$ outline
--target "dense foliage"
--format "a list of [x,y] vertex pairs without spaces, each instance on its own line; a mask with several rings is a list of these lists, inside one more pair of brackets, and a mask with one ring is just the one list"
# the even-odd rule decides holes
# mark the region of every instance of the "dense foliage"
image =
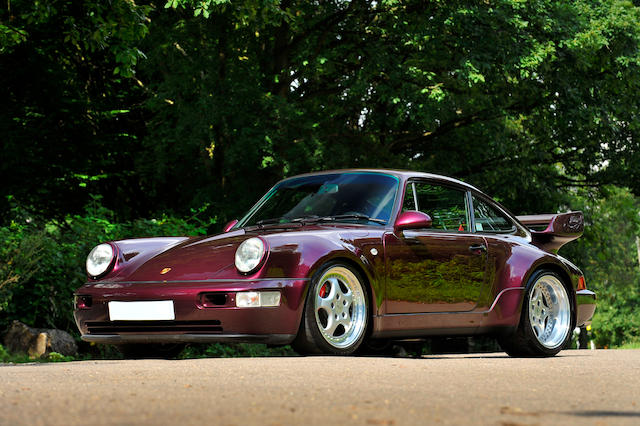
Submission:
[[640,236],[640,199],[631,195],[628,191],[619,188],[605,187],[604,198],[598,199],[587,196],[576,196],[575,205],[584,211],[586,224],[585,233],[580,239],[562,248],[560,253],[572,260],[582,268],[587,281],[587,286],[597,292],[599,298],[596,313],[593,320],[593,333],[598,346],[616,346],[640,341],[640,312],[637,308],[640,304]]
[[11,320],[15,319],[36,327],[59,328],[75,332],[73,316],[73,291],[85,283],[86,275],[83,267],[88,252],[97,244],[104,241],[123,239],[133,236],[180,235],[204,235],[210,223],[199,218],[199,211],[194,211],[189,219],[177,219],[165,216],[153,220],[138,219],[124,223],[115,222],[113,212],[101,206],[97,196],[82,215],[68,215],[60,220],[39,221],[16,208],[13,212],[14,219],[6,226],[0,227],[0,330],[4,330]]
[[[82,262],[91,245],[101,240],[164,233],[203,233],[239,215],[276,180],[300,172],[339,167],[393,167],[438,172],[464,179],[494,195],[517,214],[583,208],[590,222],[584,238],[565,250],[585,269],[589,284],[599,289],[605,308],[598,312],[600,344],[620,343],[637,337],[638,324],[631,307],[639,298],[638,265],[633,262],[638,206],[632,195],[609,184],[640,194],[639,98],[640,7],[631,0],[551,0],[425,1],[171,0],[167,2],[119,0],[9,0],[0,7],[0,135],[2,158],[0,162],[0,306],[2,318],[18,318],[33,324],[70,328],[69,292],[82,281]],[[178,219],[192,216],[198,210],[200,221]],[[141,217],[163,217],[155,222]]]
[[611,0],[563,2],[547,0],[521,1],[514,0],[425,2],[421,1],[221,1],[171,0],[166,4],[128,1],[11,0],[0,12],[0,98],[0,128],[3,152],[1,212],[8,212],[7,194],[48,217],[80,212],[91,194],[102,194],[105,205],[125,220],[171,210],[180,215],[207,202],[222,220],[236,216],[273,182],[293,173],[325,168],[383,166],[435,171],[466,179],[509,203],[519,213],[556,208],[567,186],[598,186],[614,182],[638,192],[640,153],[638,142],[640,11],[631,1]]

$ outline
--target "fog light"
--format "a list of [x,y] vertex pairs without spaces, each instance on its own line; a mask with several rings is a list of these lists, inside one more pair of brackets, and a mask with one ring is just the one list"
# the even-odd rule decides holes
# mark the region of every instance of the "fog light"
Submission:
[[270,307],[279,306],[281,295],[279,291],[273,291],[255,292],[240,292],[236,293],[236,307]]
[[87,309],[91,308],[92,304],[92,296],[85,295],[82,295],[78,296],[74,296],[75,300],[75,305],[77,309]]
[[266,307],[270,307],[279,306],[281,293],[278,291],[266,291],[260,293],[260,300],[261,306]]

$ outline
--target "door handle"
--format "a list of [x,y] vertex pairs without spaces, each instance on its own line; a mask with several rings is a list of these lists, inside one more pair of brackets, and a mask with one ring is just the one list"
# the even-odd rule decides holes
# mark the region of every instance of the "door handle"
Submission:
[[473,245],[469,247],[469,250],[475,254],[479,254],[482,252],[486,252],[487,250],[486,246],[484,244],[480,244],[478,245]]

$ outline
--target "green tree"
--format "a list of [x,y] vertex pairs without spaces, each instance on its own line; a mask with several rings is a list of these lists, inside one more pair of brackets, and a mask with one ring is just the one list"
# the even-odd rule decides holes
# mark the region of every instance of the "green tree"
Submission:
[[563,247],[560,253],[577,263],[584,271],[587,287],[595,291],[598,296],[596,313],[593,319],[593,335],[598,346],[617,346],[622,344],[640,341],[640,312],[636,309],[640,302],[640,263],[636,238],[640,235],[640,200],[625,189],[606,186],[604,198],[596,198],[583,194],[575,197],[574,203],[576,207],[582,209],[585,215],[585,228],[584,235],[576,241]]
[[145,126],[140,103],[144,93],[134,78],[136,63],[145,56],[137,47],[147,33],[149,6],[139,6],[129,0],[98,1],[32,0],[10,0],[0,10],[0,144],[2,148],[0,210],[4,214],[12,207],[5,196],[12,195],[23,204],[42,214],[63,216],[69,211],[80,211],[88,201],[90,193],[103,193],[110,204],[125,212],[132,206],[140,213],[145,208],[136,202],[137,188],[131,157],[139,150],[137,141]]
[[[151,185],[164,189],[168,182],[180,182],[180,176],[196,177],[207,197],[218,197],[226,206],[228,194],[244,190],[251,200],[271,181],[295,172],[334,167],[378,166],[420,169],[462,177],[496,195],[518,212],[534,212],[557,207],[567,186],[600,186],[611,182],[637,189],[638,148],[637,144],[639,11],[630,1],[564,2],[547,1],[437,2],[323,2],[319,4],[297,1],[265,2],[246,1],[232,2],[172,0],[166,5],[178,7],[175,14],[153,17],[149,41],[159,49],[149,52],[150,60],[142,65],[156,95],[148,105],[155,119],[147,141],[152,158],[143,162],[153,166],[145,174]],[[162,167],[164,180],[153,182],[157,166]],[[184,165],[172,161],[178,156]]]
[[638,193],[638,49],[640,37],[640,11],[631,1],[611,0],[566,2],[498,0],[486,2],[358,1],[349,2],[173,0],[163,4],[138,5],[128,0],[68,2],[61,0],[34,2],[15,0],[0,12],[1,93],[0,128],[6,160],[0,165],[3,193],[46,214],[80,211],[91,193],[103,194],[105,203],[126,218],[164,209],[184,212],[207,201],[221,218],[236,216],[274,181],[297,172],[336,167],[397,167],[431,171],[461,177],[496,195],[518,213],[553,209],[562,201],[564,188],[618,183]]

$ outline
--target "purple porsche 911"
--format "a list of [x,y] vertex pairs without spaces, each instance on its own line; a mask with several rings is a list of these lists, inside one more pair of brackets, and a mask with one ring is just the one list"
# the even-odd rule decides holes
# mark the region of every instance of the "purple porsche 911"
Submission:
[[291,344],[300,353],[345,355],[355,353],[364,343],[438,336],[495,335],[504,351],[513,356],[553,356],[566,346],[575,327],[589,322],[595,310],[595,294],[587,289],[579,268],[556,253],[561,246],[582,235],[584,225],[582,212],[517,217],[474,187],[449,177],[416,172],[384,170],[340,170],[301,175],[278,182],[241,219],[230,222],[219,236],[144,238],[102,243],[93,249],[86,260],[88,280],[75,294],[75,319],[84,341],[118,345],[126,355],[167,351],[189,342],[259,342],[275,345]]

